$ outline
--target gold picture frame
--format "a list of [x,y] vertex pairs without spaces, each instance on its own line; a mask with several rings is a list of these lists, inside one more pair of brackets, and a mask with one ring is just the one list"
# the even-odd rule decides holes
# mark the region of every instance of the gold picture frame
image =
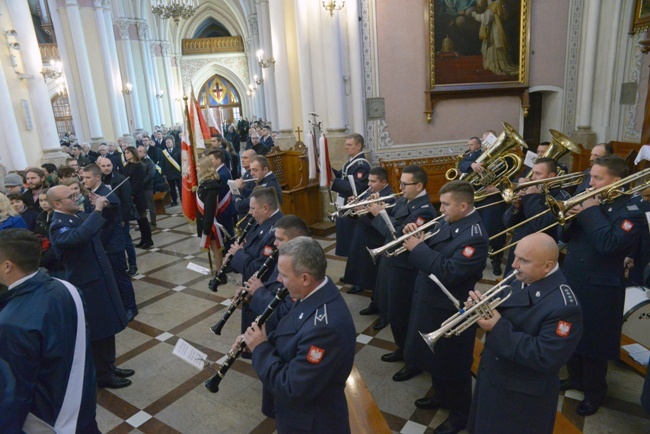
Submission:
[[648,30],[650,26],[650,0],[635,0],[634,14],[632,22],[632,32],[636,33]]

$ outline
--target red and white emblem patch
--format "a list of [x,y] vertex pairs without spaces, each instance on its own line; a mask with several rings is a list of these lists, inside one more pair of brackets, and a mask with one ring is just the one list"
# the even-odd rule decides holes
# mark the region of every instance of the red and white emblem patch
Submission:
[[621,226],[621,227],[624,231],[629,232],[634,228],[634,224],[630,221],[628,220],[624,220]]
[[271,255],[273,251],[273,247],[271,246],[265,246],[263,251],[263,255],[265,256],[269,256]]
[[360,179],[364,178],[363,177],[363,173],[362,172],[358,172],[357,174],[357,178]]
[[564,321],[559,321],[556,330],[556,334],[561,337],[566,337],[569,335],[571,328],[572,324]]
[[418,227],[424,224],[425,223],[425,219],[422,217],[418,217],[415,222]]
[[307,357],[307,361],[308,361],[313,364],[318,364],[322,361],[324,354],[325,350],[321,348],[312,345],[309,350]]
[[473,255],[476,249],[470,246],[466,246],[463,250],[462,255],[467,258],[471,258]]

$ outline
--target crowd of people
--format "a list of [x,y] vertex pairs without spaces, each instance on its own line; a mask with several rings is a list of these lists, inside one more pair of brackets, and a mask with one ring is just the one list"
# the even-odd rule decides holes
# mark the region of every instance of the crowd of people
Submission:
[[[466,428],[473,433],[552,433],[559,391],[575,387],[586,394],[576,411],[584,417],[595,413],[606,397],[607,361],[618,357],[625,289],[625,266],[650,264],[650,235],[644,213],[650,210],[646,196],[587,197],[566,212],[568,223],[551,229],[552,213],[537,221],[525,220],[545,209],[547,196],[561,202],[572,196],[560,186],[544,189],[544,181],[519,190],[511,202],[479,209],[474,186],[465,180],[452,180],[441,187],[439,214],[427,192],[428,175],[420,165],[403,167],[397,194],[390,189],[386,169],[373,166],[364,153],[364,137],[351,133],[345,140],[346,162],[340,171],[334,170],[330,187],[353,212],[337,214],[335,255],[348,258],[342,283],[327,275],[326,255],[301,217],[282,214],[282,189],[265,155],[274,148],[272,128],[243,120],[227,127],[226,136],[215,135],[197,162],[197,232],[201,246],[214,254],[217,268],[241,275],[234,300],[242,299],[241,333],[233,347],[245,344],[245,353],[263,384],[262,413],[275,419],[279,433],[351,432],[344,389],[354,361],[356,333],[351,314],[336,284],[345,283],[350,294],[372,291],[371,303],[360,315],[378,315],[375,330],[390,326],[397,349],[380,357],[386,363],[405,362],[392,380],[403,383],[424,372],[431,377],[434,394],[413,401],[417,409],[449,409],[448,418],[433,431],[438,434],[456,433]],[[124,139],[100,145],[96,154],[83,145],[71,144],[65,166],[31,167],[3,178],[6,195],[0,193],[0,283],[10,289],[0,296],[0,375],[12,379],[0,406],[0,425],[16,432],[41,424],[68,432],[97,432],[95,387],[120,388],[129,386],[133,370],[115,367],[115,338],[138,313],[131,277],[137,275],[135,248],[151,248],[156,225],[153,192],[169,191],[174,206],[182,199],[179,131],[158,130],[138,135],[133,146]],[[505,257],[503,302],[476,321],[487,334],[476,385],[472,391],[471,371],[477,327],[472,326],[430,344],[419,334],[438,330],[454,314],[484,309],[486,301],[476,287],[490,258],[494,275],[501,275]],[[592,165],[573,197],[589,188],[603,188],[627,177],[627,164],[602,143],[592,150]],[[480,176],[486,169],[481,161],[483,140],[473,136],[458,163],[458,172]],[[560,164],[546,155],[543,143],[529,172],[533,182],[556,178]],[[507,240],[491,237],[521,222],[510,238],[516,243],[507,256],[489,253],[501,249]],[[261,328],[256,321],[282,289],[289,293]],[[366,250],[375,250],[399,239],[400,254],[368,256]],[[142,237],[135,247],[129,232],[134,220]],[[28,323],[20,320],[27,303],[33,304]],[[559,371],[566,364],[570,377],[560,382]],[[239,239],[235,235],[247,222],[248,231]],[[47,342],[63,342],[57,352]],[[65,314],[65,328],[56,328]],[[72,422],[63,412],[75,413]],[[562,263],[560,246],[567,251]]]

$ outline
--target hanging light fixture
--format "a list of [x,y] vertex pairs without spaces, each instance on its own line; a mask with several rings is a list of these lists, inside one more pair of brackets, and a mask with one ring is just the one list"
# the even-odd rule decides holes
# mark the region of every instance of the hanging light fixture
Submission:
[[186,19],[191,18],[199,7],[199,0],[151,0],[151,9],[153,14],[157,15],[162,19],[167,19],[172,18],[178,27],[181,18]]
[[325,9],[329,12],[331,17],[333,17],[334,10],[335,11],[341,10],[344,6],[346,1],[342,0],[340,5],[337,5],[337,1],[335,0],[330,0],[328,1],[322,1],[322,4]]

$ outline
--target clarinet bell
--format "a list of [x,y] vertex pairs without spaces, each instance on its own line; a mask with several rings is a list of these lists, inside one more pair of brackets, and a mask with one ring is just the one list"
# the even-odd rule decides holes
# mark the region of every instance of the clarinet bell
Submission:
[[220,283],[217,277],[210,279],[208,286],[209,288],[212,292],[216,292],[218,291],[218,287],[220,284]]
[[213,333],[217,335],[221,335],[221,332],[226,321],[225,322],[222,318],[218,323],[211,327],[210,329]]
[[204,385],[205,385],[206,389],[212,393],[217,393],[219,389],[219,385],[222,379],[222,377],[217,373],[212,377],[205,381]]

